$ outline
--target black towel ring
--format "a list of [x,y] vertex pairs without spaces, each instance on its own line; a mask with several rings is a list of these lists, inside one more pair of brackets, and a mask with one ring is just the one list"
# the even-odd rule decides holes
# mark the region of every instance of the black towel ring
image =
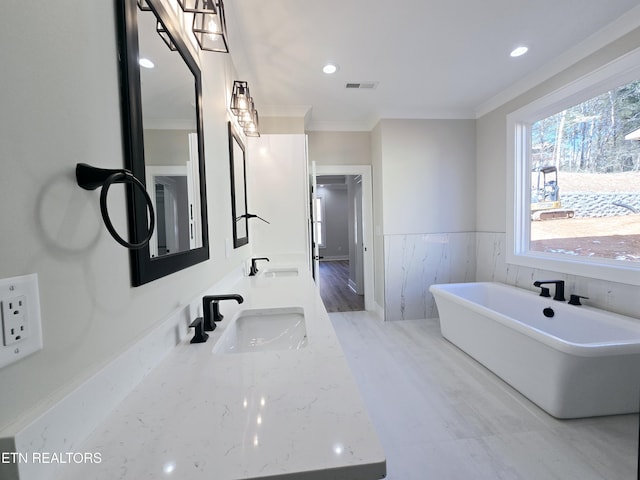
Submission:
[[[93,190],[101,186],[100,203],[100,210],[105,226],[114,239],[123,246],[129,249],[140,249],[146,246],[151,239],[155,228],[155,215],[152,200],[147,191],[145,185],[128,170],[124,169],[117,170],[96,168],[86,164],[80,163],[76,167],[76,176],[79,187],[89,190]],[[110,218],[107,207],[107,197],[110,186],[114,183],[128,183],[132,184],[140,189],[144,195],[149,216],[149,224],[148,233],[144,239],[138,243],[132,243],[125,240],[118,234]]]

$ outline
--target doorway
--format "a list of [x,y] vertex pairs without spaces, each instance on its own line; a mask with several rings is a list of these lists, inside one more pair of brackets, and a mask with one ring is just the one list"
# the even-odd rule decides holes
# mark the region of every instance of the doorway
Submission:
[[361,175],[316,175],[316,199],[317,239],[320,257],[318,277],[320,294],[328,312],[355,311],[364,311],[364,295],[362,281],[362,235],[361,210],[362,200]]
[[316,201],[316,209],[318,216],[316,242],[319,248],[318,282],[321,296],[329,312],[338,311],[374,310],[373,284],[372,217],[371,177],[371,166],[330,166],[324,165],[315,167]]

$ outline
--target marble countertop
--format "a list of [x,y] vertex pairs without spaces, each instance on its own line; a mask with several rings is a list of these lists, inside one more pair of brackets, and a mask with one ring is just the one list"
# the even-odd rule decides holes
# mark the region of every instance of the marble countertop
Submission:
[[[368,480],[383,478],[386,470],[384,454],[349,369],[329,318],[309,273],[301,271],[299,276],[268,278],[263,275],[243,278],[232,291],[215,293],[239,293],[246,300],[241,306],[232,301],[221,302],[220,309],[225,317],[205,344],[190,344],[188,339],[177,346],[134,390],[107,418],[77,451],[100,452],[100,463],[69,464],[60,469],[58,479],[129,480],[172,478],[184,480],[200,479],[233,480],[237,479]],[[308,345],[299,350],[220,354],[211,352],[216,342],[242,309],[301,307],[305,313]]]

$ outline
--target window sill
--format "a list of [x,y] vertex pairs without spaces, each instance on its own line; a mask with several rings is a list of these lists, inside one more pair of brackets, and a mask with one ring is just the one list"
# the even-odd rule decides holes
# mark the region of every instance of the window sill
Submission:
[[595,261],[582,257],[571,257],[560,259],[557,254],[550,254],[542,252],[531,252],[519,254],[509,252],[513,247],[511,243],[511,248],[507,249],[506,260],[507,264],[523,266],[579,276],[633,285],[640,286],[640,272],[637,263],[628,264],[613,260],[599,259]]

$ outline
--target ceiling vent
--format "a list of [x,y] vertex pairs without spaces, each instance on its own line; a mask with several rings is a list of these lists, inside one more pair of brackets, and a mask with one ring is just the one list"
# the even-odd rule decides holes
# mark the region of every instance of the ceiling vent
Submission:
[[349,82],[345,84],[346,89],[375,89],[379,83],[370,81],[368,82]]

